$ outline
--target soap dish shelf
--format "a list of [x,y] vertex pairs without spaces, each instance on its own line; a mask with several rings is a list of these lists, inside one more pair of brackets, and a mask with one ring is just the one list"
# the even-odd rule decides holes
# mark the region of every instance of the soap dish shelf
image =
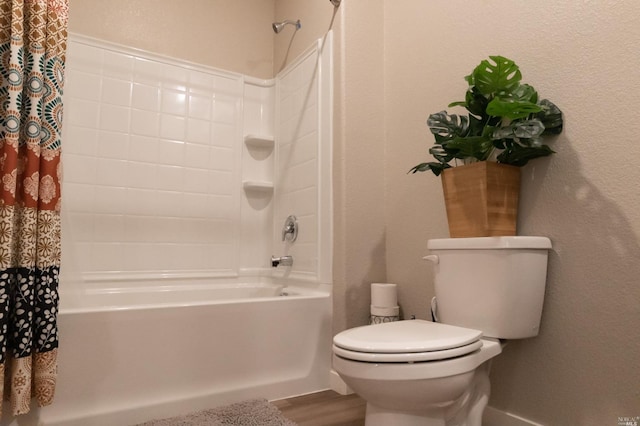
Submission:
[[244,141],[248,148],[261,149],[273,149],[275,142],[273,137],[255,135],[249,134],[244,137]]
[[266,192],[272,192],[274,188],[273,182],[265,181],[246,180],[242,183],[245,191]]

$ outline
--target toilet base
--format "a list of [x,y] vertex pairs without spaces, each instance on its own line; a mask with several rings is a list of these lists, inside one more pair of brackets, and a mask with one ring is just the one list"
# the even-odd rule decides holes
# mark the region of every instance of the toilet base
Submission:
[[366,409],[365,426],[388,426],[392,425],[397,426],[447,426],[444,419],[444,410],[438,410],[427,412],[404,412],[396,411],[380,408],[368,403]]
[[382,408],[367,402],[365,422],[365,426],[481,426],[483,413],[488,401],[490,393],[490,387],[489,374],[491,362],[489,361],[478,367],[468,388],[461,397],[451,404],[444,406],[432,406],[426,411],[402,411]]

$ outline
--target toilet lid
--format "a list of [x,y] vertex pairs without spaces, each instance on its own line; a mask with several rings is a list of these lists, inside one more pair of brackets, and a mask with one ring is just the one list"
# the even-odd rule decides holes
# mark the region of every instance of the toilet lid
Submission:
[[334,346],[352,352],[379,354],[395,354],[424,353],[449,350],[463,347],[468,353],[476,349],[470,347],[482,337],[482,331],[422,320],[409,320],[378,324],[354,328],[341,332],[334,337]]

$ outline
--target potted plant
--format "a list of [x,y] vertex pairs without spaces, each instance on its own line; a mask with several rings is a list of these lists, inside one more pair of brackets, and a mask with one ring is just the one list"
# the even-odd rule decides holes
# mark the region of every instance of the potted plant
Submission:
[[548,146],[542,143],[544,136],[561,134],[563,126],[562,111],[549,100],[539,98],[535,88],[521,82],[522,76],[518,66],[510,59],[500,56],[490,56],[488,60],[483,60],[465,79],[468,83],[465,100],[451,103],[449,107],[460,106],[466,108],[468,113],[464,115],[453,114],[443,111],[430,115],[427,124],[436,141],[429,151],[436,161],[421,163],[411,169],[411,173],[430,171],[437,176],[441,175],[451,237],[515,235],[520,182],[520,168],[533,159],[550,155],[555,152]]

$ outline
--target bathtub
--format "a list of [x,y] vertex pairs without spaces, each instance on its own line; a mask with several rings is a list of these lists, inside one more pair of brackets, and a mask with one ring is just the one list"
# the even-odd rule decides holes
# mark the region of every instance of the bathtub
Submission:
[[151,419],[168,417],[252,398],[276,399],[327,389],[329,385],[331,330],[330,318],[331,306],[329,286],[284,286],[268,284],[235,283],[188,287],[164,286],[147,289],[98,291],[61,305],[59,317],[60,340],[58,385],[53,406],[35,410],[32,416],[39,425],[78,426],[127,426]]

